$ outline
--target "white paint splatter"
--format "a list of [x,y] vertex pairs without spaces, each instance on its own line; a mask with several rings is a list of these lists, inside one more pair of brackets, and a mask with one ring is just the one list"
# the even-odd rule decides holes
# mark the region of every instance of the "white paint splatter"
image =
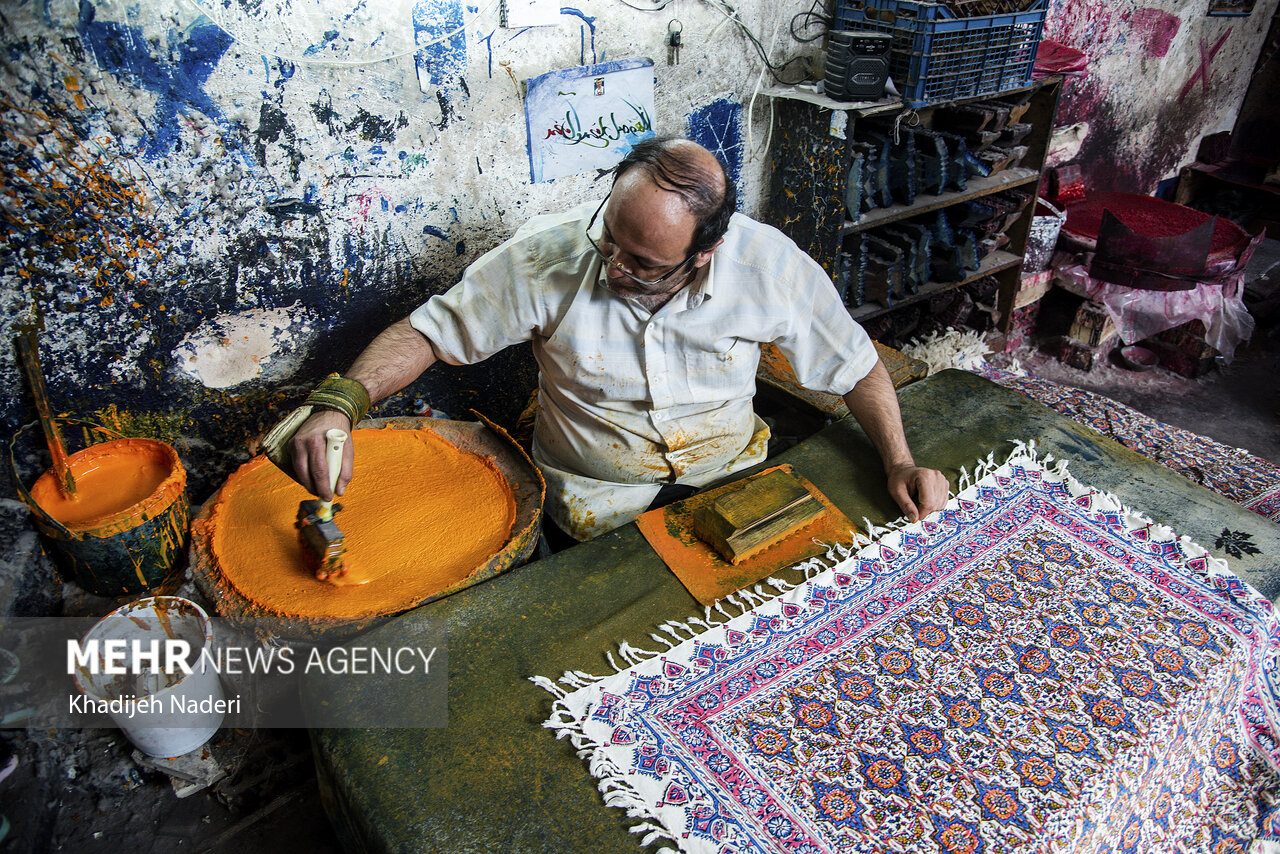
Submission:
[[258,309],[222,315],[207,322],[184,338],[172,353],[182,373],[210,388],[221,389],[233,387],[267,374],[282,376],[289,374],[300,360],[314,335],[308,313],[296,304],[287,308],[275,309]]

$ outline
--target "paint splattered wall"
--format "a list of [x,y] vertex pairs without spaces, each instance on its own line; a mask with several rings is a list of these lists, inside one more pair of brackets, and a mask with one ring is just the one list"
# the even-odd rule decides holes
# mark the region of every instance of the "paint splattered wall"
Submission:
[[1259,0],[1250,17],[1207,17],[1208,0],[1051,0],[1046,23],[1046,36],[1086,52],[1090,62],[1087,77],[1068,80],[1059,107],[1058,124],[1088,122],[1090,129],[1079,156],[1088,187],[1150,193],[1161,180],[1175,176],[1179,167],[1193,161],[1201,137],[1232,128],[1278,0]]
[[[554,27],[503,28],[497,0],[151,0],[147,2],[49,0],[6,4],[0,12],[4,49],[0,77],[4,173],[0,325],[8,342],[21,324],[38,326],[43,360],[55,408],[175,442],[193,474],[193,499],[200,500],[252,448],[252,441],[326,372],[344,368],[377,331],[455,281],[464,265],[505,238],[531,214],[563,208],[603,192],[591,174],[531,185],[519,82],[548,70],[636,56],[655,59],[656,131],[688,134],[719,150],[733,171],[748,213],[758,206],[762,167],[746,150],[765,136],[766,99],[748,128],[748,104],[761,68],[750,47],[718,11],[702,4],[678,4],[685,40],[678,65],[668,66],[664,40],[672,13],[646,14],[615,0],[591,0],[563,7]],[[503,421],[514,421],[535,378],[527,350],[518,348],[470,369],[436,368],[395,403],[403,412],[418,399],[458,416],[474,405]],[[34,413],[8,346],[0,347],[0,381],[8,390],[0,416],[5,436]],[[756,33],[788,42],[786,22],[806,5],[747,0],[739,11]]]

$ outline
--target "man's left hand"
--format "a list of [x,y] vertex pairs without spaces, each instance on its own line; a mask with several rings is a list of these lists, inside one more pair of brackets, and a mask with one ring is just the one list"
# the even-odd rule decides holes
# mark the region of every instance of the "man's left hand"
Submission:
[[912,465],[897,466],[888,472],[888,491],[907,517],[914,522],[942,508],[947,500],[949,489],[948,482],[940,471]]

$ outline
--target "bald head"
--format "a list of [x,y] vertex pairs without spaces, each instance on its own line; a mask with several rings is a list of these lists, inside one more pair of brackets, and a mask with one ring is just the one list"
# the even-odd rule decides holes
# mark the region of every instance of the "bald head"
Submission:
[[736,206],[736,189],[720,161],[709,150],[690,140],[671,137],[659,137],[637,143],[614,170],[614,185],[624,180],[635,180],[641,172],[660,188],[678,196],[696,221],[689,253],[710,250],[723,237]]

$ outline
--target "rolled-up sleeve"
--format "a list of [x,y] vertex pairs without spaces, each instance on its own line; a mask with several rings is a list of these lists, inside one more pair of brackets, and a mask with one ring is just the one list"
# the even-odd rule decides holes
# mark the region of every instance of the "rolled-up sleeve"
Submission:
[[818,264],[801,252],[797,257],[787,276],[793,294],[791,322],[785,335],[775,342],[791,363],[800,385],[808,389],[839,395],[845,394],[870,372],[879,356],[865,331],[850,315],[830,279]]
[[450,364],[474,364],[513,344],[529,340],[539,323],[541,302],[529,280],[529,267],[523,260],[520,247],[514,238],[487,253],[467,268],[459,282],[444,294],[434,296],[410,314],[410,324],[430,341],[441,359]]

